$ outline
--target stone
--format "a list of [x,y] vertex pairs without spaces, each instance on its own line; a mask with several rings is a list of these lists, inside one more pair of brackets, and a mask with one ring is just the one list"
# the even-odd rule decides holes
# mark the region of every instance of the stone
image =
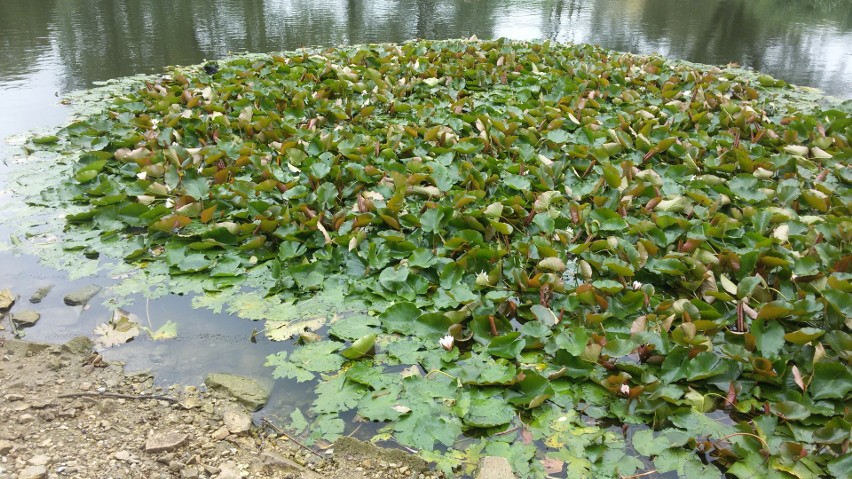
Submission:
[[4,311],[9,309],[15,302],[16,298],[14,294],[8,289],[3,289],[5,290],[0,290],[0,311]]
[[10,441],[3,439],[4,440],[0,440],[0,455],[5,455],[9,453],[14,447],[14,444]]
[[65,295],[64,300],[65,304],[71,306],[77,306],[85,304],[101,291],[101,287],[94,285],[89,285]]
[[41,287],[30,297],[29,302],[33,304],[39,303],[46,297],[53,287],[53,285],[50,285]]
[[220,465],[220,470],[219,474],[215,476],[218,479],[241,479],[241,476],[237,467],[235,463],[231,462],[227,462]]
[[221,389],[254,412],[263,407],[266,403],[270,394],[270,390],[258,381],[254,379],[236,375],[221,373],[210,373],[205,380],[205,384],[212,389]]
[[181,446],[187,442],[189,438],[189,435],[176,432],[168,432],[164,433],[152,433],[147,440],[145,446],[145,453],[154,453],[171,451]]
[[252,423],[252,419],[250,415],[239,411],[227,411],[224,415],[223,420],[225,426],[231,434],[238,435],[242,435],[246,434],[250,431]]
[[18,475],[18,479],[39,479],[43,478],[47,476],[47,468],[41,464],[37,466],[29,466],[20,471]]
[[32,414],[23,414],[18,417],[18,423],[21,424],[27,424],[32,422],[36,419],[35,418]]
[[217,441],[220,441],[226,438],[230,434],[228,428],[224,426],[222,426],[211,434],[211,438]]
[[31,465],[38,466],[44,466],[48,465],[51,461],[51,457],[43,454],[38,455],[34,456],[27,462]]
[[114,454],[114,458],[118,460],[124,461],[128,461],[131,460],[131,455],[128,451],[124,450],[120,450]]
[[199,477],[199,470],[195,467],[187,467],[180,471],[180,475],[182,479],[195,479]]
[[40,319],[41,315],[37,311],[31,310],[24,310],[18,312],[12,313],[11,318],[18,326],[25,327],[30,327],[34,325]]
[[61,350],[64,352],[75,355],[87,355],[91,353],[94,348],[94,344],[91,339],[85,336],[80,336],[73,338],[61,346]]
[[260,457],[263,464],[274,466],[276,471],[285,472],[304,472],[306,469],[293,461],[273,452],[261,452]]
[[487,456],[481,459],[477,474],[474,478],[479,479],[514,479],[515,477],[509,462],[506,458],[495,456]]

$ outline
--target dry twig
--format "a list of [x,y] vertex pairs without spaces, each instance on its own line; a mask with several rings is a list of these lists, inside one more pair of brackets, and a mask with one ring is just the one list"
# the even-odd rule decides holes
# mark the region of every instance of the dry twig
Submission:
[[165,396],[157,395],[136,395],[115,393],[103,392],[79,392],[77,393],[70,393],[57,396],[59,398],[93,397],[102,397],[122,399],[145,400],[162,400],[174,404],[178,402],[177,399]]

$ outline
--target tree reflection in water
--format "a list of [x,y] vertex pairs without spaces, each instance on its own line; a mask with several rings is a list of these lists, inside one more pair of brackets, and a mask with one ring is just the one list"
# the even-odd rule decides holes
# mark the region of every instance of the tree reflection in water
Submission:
[[94,81],[143,72],[155,72],[170,64],[188,64],[243,51],[265,52],[308,46],[402,41],[413,38],[481,37],[548,38],[563,41],[596,43],[608,48],[643,53],[658,53],[688,60],[716,64],[732,62],[767,72],[795,83],[821,87],[839,96],[850,96],[852,78],[852,11],[836,0],[449,0],[231,0],[171,2],[167,0],[60,2],[55,1],[3,0],[0,4],[0,84],[25,77],[39,68],[51,67],[62,91],[86,87]]

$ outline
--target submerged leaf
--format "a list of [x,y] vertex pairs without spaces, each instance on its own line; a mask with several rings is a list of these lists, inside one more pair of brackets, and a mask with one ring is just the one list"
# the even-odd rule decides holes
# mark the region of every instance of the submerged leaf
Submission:
[[152,340],[164,340],[173,339],[177,337],[177,324],[173,321],[169,320],[161,326],[156,330],[153,330],[147,327],[143,328]]
[[98,325],[92,333],[96,336],[95,341],[96,347],[105,348],[114,346],[125,343],[133,339],[140,334],[140,323],[137,316],[121,309],[116,309],[113,313],[112,317],[109,322],[103,323]]

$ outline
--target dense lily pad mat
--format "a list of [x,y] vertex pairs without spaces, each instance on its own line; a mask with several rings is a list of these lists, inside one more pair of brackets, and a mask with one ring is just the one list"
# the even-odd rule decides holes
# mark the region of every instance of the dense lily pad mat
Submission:
[[77,210],[67,218],[81,249],[118,256],[148,271],[127,288],[153,284],[165,290],[208,291],[195,303],[267,321],[266,334],[278,340],[329,323],[328,338],[302,334],[303,347],[268,358],[277,376],[316,383],[316,398],[309,410],[293,412],[293,426],[312,440],[330,440],[346,431],[341,413],[386,424],[376,437],[415,448],[453,474],[469,473],[480,455],[504,455],[521,476],[623,477],[654,470],[691,478],[844,476],[852,467],[848,454],[852,296],[850,114],[841,108],[795,108],[796,91],[771,78],[606,51],[593,47],[533,43],[449,41],[358,47],[233,59],[207,71],[187,68],[110,99],[106,111],[36,141],[84,148],[65,184],[45,192],[43,204],[75,203]]

